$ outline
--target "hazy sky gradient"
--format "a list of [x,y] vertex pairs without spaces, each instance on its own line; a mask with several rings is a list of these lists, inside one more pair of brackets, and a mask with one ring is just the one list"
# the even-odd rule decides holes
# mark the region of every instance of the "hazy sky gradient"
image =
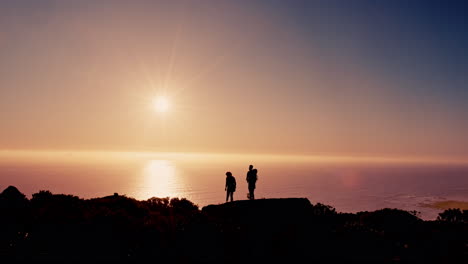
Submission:
[[[459,1],[339,1],[0,1],[0,149],[58,149],[148,151],[228,152],[247,153],[405,156],[468,157],[468,62],[467,5]],[[152,97],[161,93],[169,95],[173,108],[162,116],[151,110]]]

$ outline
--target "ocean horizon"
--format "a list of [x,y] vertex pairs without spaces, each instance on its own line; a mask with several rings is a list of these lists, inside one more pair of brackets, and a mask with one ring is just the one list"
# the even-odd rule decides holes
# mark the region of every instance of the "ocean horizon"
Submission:
[[312,156],[252,155],[194,153],[108,152],[58,152],[0,151],[0,188],[4,189],[10,185],[15,186],[30,198],[32,194],[44,190],[49,190],[53,193],[71,194],[84,198],[102,197],[116,193],[143,200],[153,197],[173,197],[186,198],[200,206],[223,203],[225,199],[224,185],[226,171],[232,172],[237,181],[237,189],[234,195],[234,200],[245,200],[247,193],[246,173],[250,164],[259,170],[256,194],[257,199],[301,197],[307,198],[313,203],[321,203],[333,206],[340,212],[372,211],[384,208],[394,208],[420,212],[420,217],[427,220],[434,220],[443,209],[433,205],[441,202],[456,201],[468,201],[468,164],[460,161],[426,161],[414,159],[323,157]]

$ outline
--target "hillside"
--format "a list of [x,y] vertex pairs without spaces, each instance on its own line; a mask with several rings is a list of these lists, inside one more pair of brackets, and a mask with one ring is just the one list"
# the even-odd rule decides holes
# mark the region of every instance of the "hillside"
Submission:
[[86,262],[92,260],[133,261],[170,261],[180,263],[227,263],[281,261],[297,262],[304,258],[311,262],[351,261],[379,263],[406,262],[450,263],[468,263],[468,230],[467,211],[449,210],[442,213],[438,221],[423,221],[413,213],[395,209],[384,209],[372,212],[338,213],[330,205],[312,204],[306,198],[264,199],[205,206],[201,210],[187,199],[152,198],[143,202],[117,194],[110,196],[85,200],[73,195],[53,194],[47,191],[35,193],[30,201],[13,186],[0,193],[0,258],[8,260],[48,261],[52,260]]

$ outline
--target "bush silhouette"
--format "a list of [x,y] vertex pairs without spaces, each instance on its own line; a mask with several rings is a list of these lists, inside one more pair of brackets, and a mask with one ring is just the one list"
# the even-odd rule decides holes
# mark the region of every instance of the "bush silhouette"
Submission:
[[456,223],[468,223],[468,210],[463,210],[463,211],[457,208],[453,209],[448,209],[443,212],[439,214],[437,220],[442,221]]
[[84,199],[72,195],[54,194],[49,191],[39,191],[29,200],[12,185],[0,194],[0,255],[5,263],[21,260],[26,261],[37,261],[86,262],[93,260],[124,262],[131,261],[218,263],[263,262],[270,261],[299,262],[303,259],[313,262],[393,262],[397,259],[403,262],[466,262],[467,213],[458,209],[447,210],[440,214],[438,221],[422,221],[414,213],[396,209],[383,209],[372,212],[338,213],[333,207],[319,203],[313,205],[306,199],[297,198],[285,199],[262,199],[207,206],[202,209],[185,198],[153,198],[143,201],[116,194],[102,198]]

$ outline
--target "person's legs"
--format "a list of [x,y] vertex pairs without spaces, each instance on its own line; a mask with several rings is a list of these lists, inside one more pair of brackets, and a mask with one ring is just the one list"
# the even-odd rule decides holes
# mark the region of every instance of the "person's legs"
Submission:
[[254,189],[253,188],[249,188],[249,196],[250,200],[253,200],[254,198]]
[[228,202],[228,200],[230,193],[228,190],[226,193],[226,202]]
[[233,192],[230,193],[231,203],[233,200]]

